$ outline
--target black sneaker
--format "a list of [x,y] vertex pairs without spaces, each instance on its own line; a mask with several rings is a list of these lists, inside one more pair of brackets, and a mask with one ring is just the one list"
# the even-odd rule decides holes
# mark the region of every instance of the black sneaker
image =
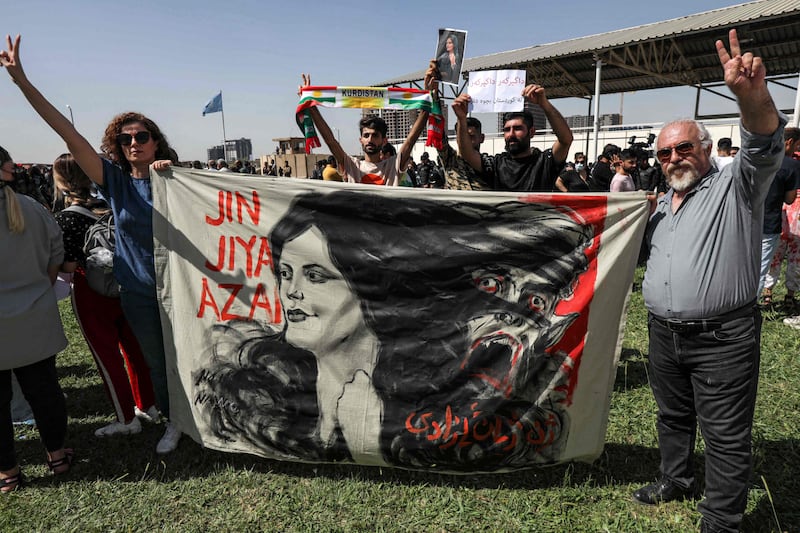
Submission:
[[687,488],[684,488],[676,484],[668,478],[662,477],[658,482],[644,486],[633,493],[633,498],[636,502],[648,505],[655,505],[677,500],[684,500],[693,496],[695,491],[693,485]]
[[704,518],[701,521],[700,529],[700,533],[724,533],[726,530],[719,528],[714,525],[710,523]]

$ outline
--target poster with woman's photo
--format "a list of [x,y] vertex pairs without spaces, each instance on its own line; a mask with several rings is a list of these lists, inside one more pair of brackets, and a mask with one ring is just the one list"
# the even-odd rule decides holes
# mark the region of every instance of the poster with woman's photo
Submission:
[[424,196],[403,188],[278,178],[268,180],[236,175],[222,182],[212,173],[175,168],[153,177],[155,256],[169,375],[171,421],[206,448],[305,462],[339,462],[465,473],[506,471],[577,459],[593,460],[602,452],[623,307],[630,286],[648,210],[645,196],[527,195],[450,191]]
[[435,55],[442,82],[447,84],[458,85],[459,83],[463,62],[467,32],[463,30],[443,28],[438,30],[437,50]]

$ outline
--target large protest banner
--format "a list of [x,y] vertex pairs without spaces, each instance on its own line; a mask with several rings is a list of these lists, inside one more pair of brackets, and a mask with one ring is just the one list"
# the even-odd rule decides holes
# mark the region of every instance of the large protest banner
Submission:
[[492,193],[401,188],[211,173],[174,168],[153,176],[156,265],[166,345],[173,421],[196,441],[209,448],[305,462],[345,462],[453,472],[496,472],[572,460],[593,460],[602,452],[624,311],[648,211],[644,194],[589,195]]

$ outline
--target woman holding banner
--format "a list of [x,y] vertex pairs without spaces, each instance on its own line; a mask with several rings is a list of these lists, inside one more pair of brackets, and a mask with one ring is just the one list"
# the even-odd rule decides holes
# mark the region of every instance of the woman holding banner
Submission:
[[65,261],[61,268],[62,272],[73,273],[72,305],[76,318],[97,366],[106,391],[115,409],[116,420],[95,430],[95,436],[100,437],[137,434],[142,430],[138,416],[157,417],[153,389],[147,364],[134,334],[124,315],[119,299],[101,294],[91,288],[86,276],[86,255],[83,249],[87,232],[97,219],[110,211],[105,201],[92,197],[90,180],[77,164],[71,154],[62,154],[53,162],[53,174],[56,186],[67,208],[54,215],[64,235]]
[[[312,460],[352,459],[363,464],[383,464],[451,470],[493,470],[556,461],[568,435],[569,419],[563,404],[573,354],[554,350],[579,315],[556,315],[556,305],[571,294],[577,275],[585,270],[592,227],[553,207],[512,202],[497,207],[473,202],[438,203],[422,200],[339,191],[298,196],[270,235],[285,320],[282,331],[270,333],[253,324],[221,326],[213,361],[195,373],[195,401],[212,420],[211,430],[224,441],[246,441],[261,450]],[[456,417],[470,423],[469,436],[457,429],[448,441],[440,431]],[[336,347],[347,344],[347,365]]]
[[[24,73],[19,55],[21,38],[19,34],[14,41],[7,35],[7,50],[0,51],[0,63],[6,70],[34,109],[66,143],[69,150],[81,168],[110,202],[115,219],[116,250],[114,260],[114,275],[121,287],[120,295],[122,308],[147,359],[158,407],[164,416],[169,417],[169,397],[167,385],[165,355],[161,328],[159,306],[156,294],[152,222],[152,196],[149,168],[166,169],[171,163],[172,151],[166,138],[152,120],[138,113],[124,113],[113,118],[105,131],[101,148],[107,159],[101,158],[90,144],[58,110],[37,90]],[[168,421],[165,432],[156,449],[158,453],[168,453],[176,448],[181,435],[180,431]]]

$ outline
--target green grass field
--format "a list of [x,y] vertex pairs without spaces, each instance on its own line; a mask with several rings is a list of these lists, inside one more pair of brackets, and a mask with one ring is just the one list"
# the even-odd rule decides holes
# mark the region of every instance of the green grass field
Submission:
[[[0,496],[0,531],[392,531],[679,532],[696,530],[699,519],[694,500],[652,508],[634,503],[630,492],[656,478],[659,460],[655,426],[655,405],[648,385],[646,320],[640,292],[634,292],[629,311],[625,340],[613,392],[605,451],[593,465],[575,463],[505,475],[455,476],[363,467],[284,463],[205,450],[186,437],[175,452],[163,458],[153,450],[163,428],[146,424],[141,435],[101,440],[94,437],[94,429],[111,420],[112,409],[67,301],[60,306],[71,345],[58,358],[70,418],[68,445],[74,447],[78,456],[71,473],[56,480],[48,475],[37,433],[29,428],[17,430],[17,449],[29,483],[24,490]],[[800,332],[784,326],[780,310],[765,313],[760,383],[754,430],[755,467],[743,531],[800,531]],[[702,482],[702,440],[697,449],[698,475]]]

